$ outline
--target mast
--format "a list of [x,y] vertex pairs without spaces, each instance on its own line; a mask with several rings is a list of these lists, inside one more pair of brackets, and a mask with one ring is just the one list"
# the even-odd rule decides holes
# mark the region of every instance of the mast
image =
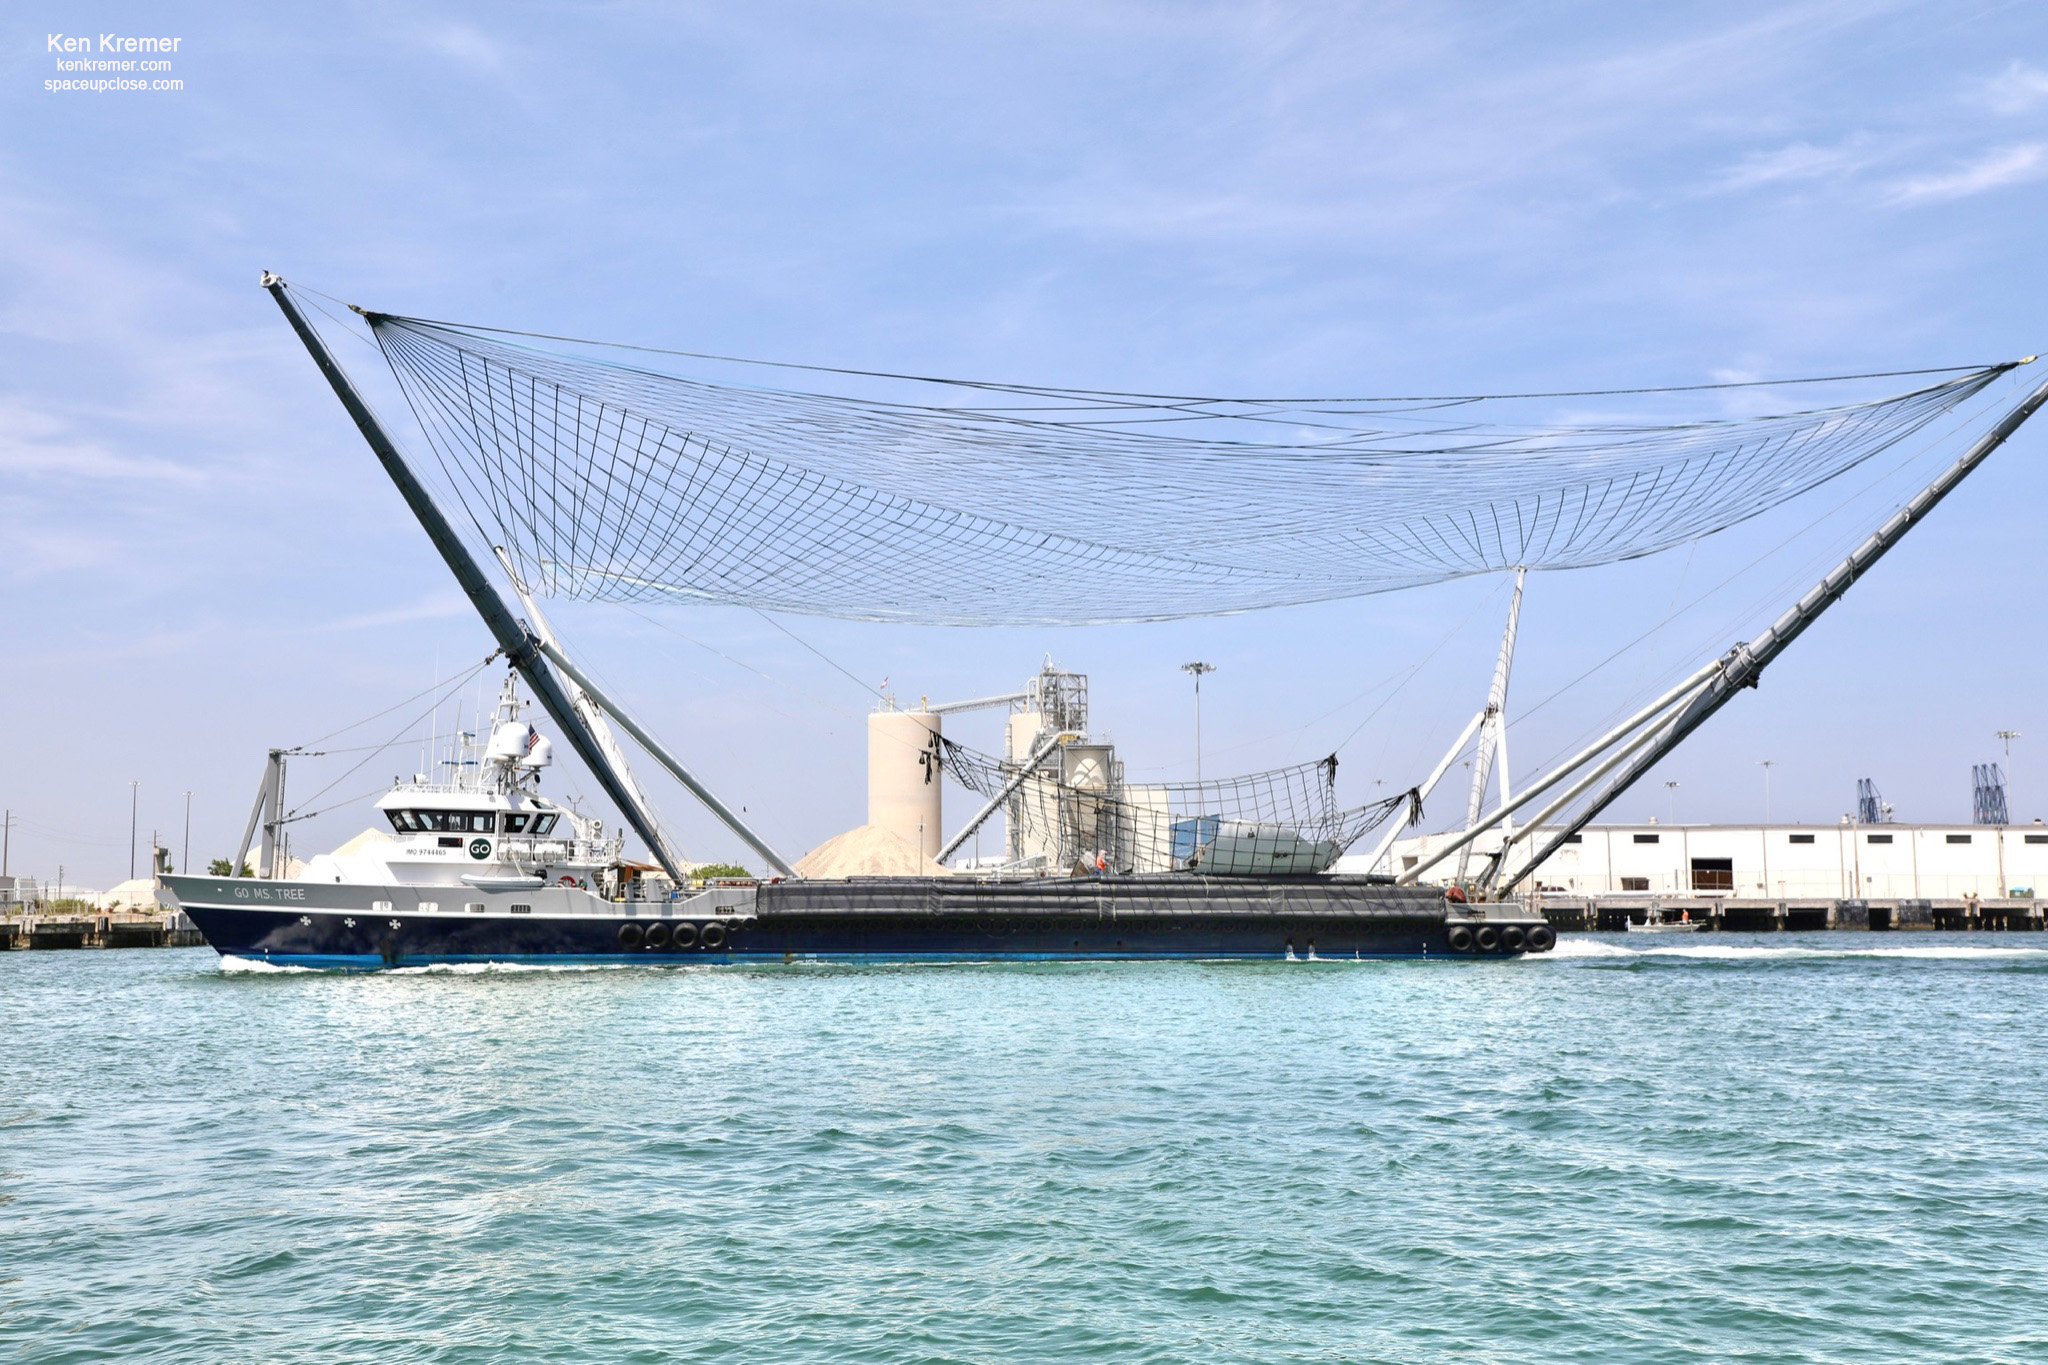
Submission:
[[961,830],[934,855],[934,861],[943,864],[991,817],[1060,746],[1065,734],[1054,732],[1046,737],[1026,759],[1022,765],[965,825]]
[[[1519,616],[1527,570],[1525,566],[1517,566],[1507,622],[1480,729],[1480,736],[1474,760],[1467,818],[1468,828],[1478,822],[1484,805],[1485,791],[1498,750],[1500,769],[1501,805],[1507,805],[1510,797],[1505,740],[1505,703],[1516,645]],[[1470,854],[1469,844],[1460,856],[1457,880],[1464,881]]]
[[[569,689],[570,700],[619,778],[638,804],[652,816],[653,806],[638,782],[602,710],[586,691],[572,680]],[[560,643],[505,548],[493,546],[494,551],[527,615],[527,621],[540,645],[560,650]],[[686,860],[668,843],[665,834],[655,853],[665,867],[672,863],[679,866]]]
[[[1421,818],[1422,805],[1450,768],[1485,718],[1483,711],[1474,715],[1425,781],[1412,790],[1409,816],[1406,820],[1394,822],[1375,847],[1367,863],[1367,872],[1377,872],[1388,857],[1402,830],[1416,824]],[[1477,833],[1476,829],[1467,832]]]
[[[1509,877],[1500,876],[1518,839],[1509,837],[1487,879],[1489,886],[1512,887],[1524,879],[1742,689],[1758,686],[1762,672],[1856,582],[2048,400],[2048,381],[2042,382],[1951,465],[1894,514],[1769,627],[1746,644],[1736,646],[1719,660],[1708,680],[1677,707],[1659,731],[1593,799]],[[1540,818],[1522,832],[1525,839],[1542,823]]]
[[262,836],[261,857],[254,874],[265,879],[273,877],[277,839],[284,820],[282,805],[286,750],[272,748],[268,753],[264,775],[228,876],[240,876],[260,825]]
[[530,632],[522,626],[466,548],[333,356],[297,307],[282,278],[266,270],[260,284],[270,292],[402,496],[514,667],[522,673],[538,700],[609,797],[678,885],[687,879],[668,854],[656,823],[615,769],[539,651]]
[[600,707],[611,716],[651,755],[723,822],[783,876],[797,878],[800,874],[734,812],[707,788],[656,739],[642,727],[550,641],[544,638],[536,640],[536,646]]

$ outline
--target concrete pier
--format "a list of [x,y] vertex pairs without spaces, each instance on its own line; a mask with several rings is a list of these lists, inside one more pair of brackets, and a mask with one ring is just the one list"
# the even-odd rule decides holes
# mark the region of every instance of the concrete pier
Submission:
[[1807,898],[1776,899],[1690,896],[1611,896],[1585,897],[1545,894],[1536,906],[1555,928],[1566,931],[1623,931],[1632,923],[1687,921],[1707,925],[1707,931],[1774,932],[1837,930],[1870,931],[1952,930],[2012,932],[2038,932],[2048,926],[2048,902],[2029,898],[1984,900],[1973,897],[1943,900],[1915,899],[1859,900]]
[[17,950],[203,946],[205,940],[188,917],[180,913],[145,914],[104,912],[88,914],[26,914],[0,918],[0,949]]

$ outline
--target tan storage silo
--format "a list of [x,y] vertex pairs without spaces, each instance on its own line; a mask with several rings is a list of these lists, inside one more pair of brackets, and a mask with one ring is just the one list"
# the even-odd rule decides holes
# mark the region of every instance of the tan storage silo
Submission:
[[1006,757],[1011,763],[1022,763],[1035,748],[1045,723],[1045,717],[1037,709],[1027,709],[1012,713],[1008,718],[1005,731]]
[[868,719],[869,777],[868,823],[895,832],[928,857],[934,857],[943,845],[941,789],[941,716],[932,712],[884,710],[871,713]]

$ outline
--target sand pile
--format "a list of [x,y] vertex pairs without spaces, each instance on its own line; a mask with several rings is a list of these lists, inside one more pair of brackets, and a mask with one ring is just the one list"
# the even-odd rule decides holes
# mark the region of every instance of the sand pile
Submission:
[[914,876],[933,877],[949,875],[943,865],[923,855],[914,843],[892,830],[866,824],[826,841],[795,864],[796,873],[805,878],[841,878],[859,876]]

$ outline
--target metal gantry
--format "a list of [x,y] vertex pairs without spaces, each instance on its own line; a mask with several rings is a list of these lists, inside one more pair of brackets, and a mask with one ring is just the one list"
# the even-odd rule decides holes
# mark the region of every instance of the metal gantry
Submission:
[[521,672],[546,712],[667,873],[679,883],[686,879],[642,793],[613,760],[616,744],[609,750],[550,665],[551,660],[730,828],[787,877],[795,875],[790,866],[594,684],[534,629],[519,621],[407,463],[404,456],[296,304],[284,279],[266,271],[262,280],[429,537],[512,664]]
[[[1563,845],[1743,689],[1756,687],[1764,670],[2048,400],[2048,381],[2044,381],[1759,635],[1703,667],[1561,765],[1523,794],[1398,876],[1408,885],[1550,790],[1571,784],[1520,829],[1506,834],[1491,866],[1479,881],[1489,893],[1519,885]],[[1517,845],[1532,843],[1539,829],[1547,836],[1536,851],[1514,864]],[[1549,824],[1598,786],[1599,791],[1554,828]]]

